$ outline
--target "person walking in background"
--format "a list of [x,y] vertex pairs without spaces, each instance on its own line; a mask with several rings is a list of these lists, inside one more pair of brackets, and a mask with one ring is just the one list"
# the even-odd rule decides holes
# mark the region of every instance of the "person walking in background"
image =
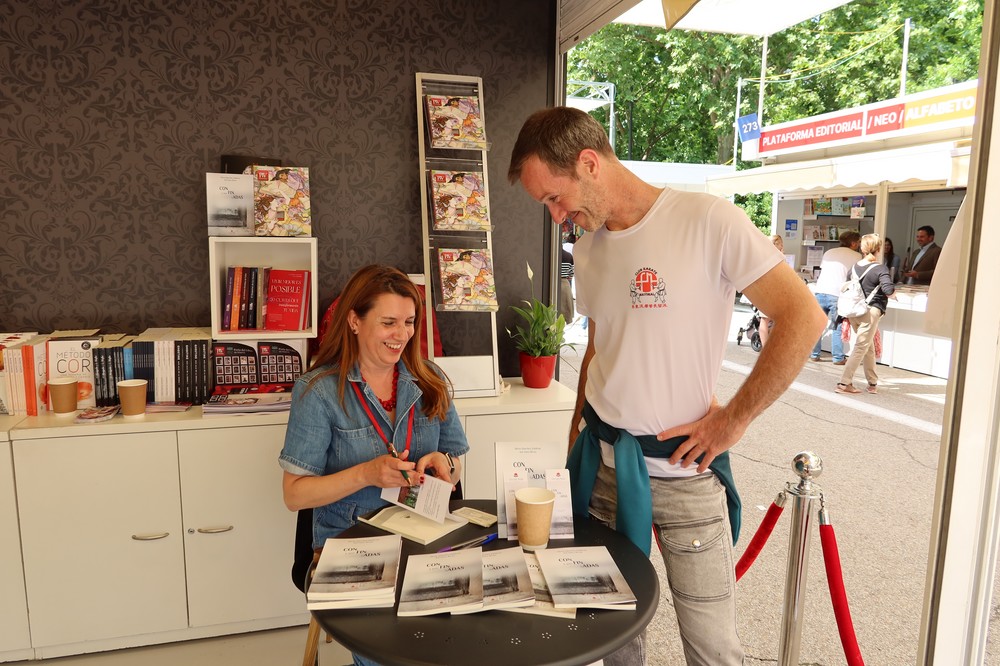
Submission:
[[[657,188],[639,179],[618,160],[601,125],[587,113],[566,106],[537,111],[524,122],[512,151],[508,178],[549,209],[554,224],[569,219],[587,232],[575,243],[574,262],[578,311],[591,318],[570,434],[569,466],[575,515],[590,514],[628,536],[643,552],[650,553],[652,523],[665,564],[687,662],[707,666],[735,666],[743,663],[744,653],[736,628],[733,544],[738,533],[740,508],[727,453],[739,441],[752,421],[785,391],[800,370],[825,320],[806,287],[739,207],[714,195]],[[742,291],[775,320],[772,339],[737,393],[722,407],[713,396],[722,365],[736,291]],[[607,666],[646,664],[643,635],[603,660]]]
[[572,281],[574,274],[574,263],[573,254],[565,248],[565,244],[561,249],[559,303],[559,313],[562,314],[567,325],[573,322],[575,314],[575,308]]
[[[875,358],[874,339],[878,329],[878,324],[886,309],[888,297],[894,294],[895,288],[891,279],[889,270],[882,264],[877,264],[877,256],[882,247],[881,238],[876,234],[869,234],[862,237],[860,246],[863,257],[852,269],[861,282],[861,288],[866,298],[870,297],[867,315],[849,319],[854,335],[854,346],[845,366],[840,382],[836,386],[836,393],[857,394],[862,392],[853,386],[853,377],[859,364],[863,364],[864,373],[868,383],[867,392],[871,394],[877,393],[878,377],[875,368]],[[875,268],[867,270],[872,264],[876,264]],[[871,295],[873,290],[877,290],[876,295]]]
[[[759,312],[760,317],[758,330],[761,346],[765,344],[769,336],[772,320],[763,312]],[[779,234],[773,234],[770,238],[776,249],[784,255],[783,237]]]
[[915,284],[922,285],[930,284],[942,249],[934,242],[935,234],[933,227],[926,225],[920,227],[916,234],[916,240],[919,247],[913,254],[907,263],[908,267],[904,272],[905,284],[911,285]]
[[827,251],[822,256],[820,274],[814,285],[815,298],[828,318],[828,325],[816,342],[809,359],[813,361],[820,361],[823,337],[831,330],[831,352],[834,365],[844,365],[846,361],[838,325],[837,303],[843,284],[847,279],[848,271],[861,257],[857,250],[860,244],[860,235],[856,232],[845,232],[839,236],[840,246]]
[[883,263],[889,271],[891,280],[894,284],[899,282],[902,278],[901,273],[901,265],[902,257],[894,253],[894,248],[892,240],[886,237],[883,247]]

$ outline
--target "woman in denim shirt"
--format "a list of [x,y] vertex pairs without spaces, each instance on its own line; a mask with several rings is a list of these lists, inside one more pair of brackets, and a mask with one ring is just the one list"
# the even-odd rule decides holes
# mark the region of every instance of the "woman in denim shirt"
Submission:
[[[355,524],[359,516],[387,505],[380,497],[381,489],[418,483],[426,472],[456,484],[460,474],[459,457],[470,449],[441,371],[422,357],[420,351],[422,297],[404,273],[387,266],[371,265],[359,270],[348,283],[335,308],[331,324],[312,363],[312,369],[296,381],[281,459],[284,500],[290,511],[313,507],[313,548]],[[394,444],[398,459],[387,453]]]

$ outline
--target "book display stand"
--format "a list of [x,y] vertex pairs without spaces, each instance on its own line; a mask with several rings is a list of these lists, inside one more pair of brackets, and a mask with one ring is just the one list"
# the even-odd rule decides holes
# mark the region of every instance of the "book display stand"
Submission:
[[470,317],[489,317],[490,337],[482,340],[482,353],[460,356],[435,356],[433,351],[432,326],[425,327],[428,344],[428,357],[446,372],[453,384],[456,397],[497,396],[500,391],[497,351],[496,312],[498,308],[494,278],[487,159],[489,146],[482,94],[482,79],[478,77],[417,72],[416,77],[416,105],[420,169],[422,178],[421,207],[425,283],[429,286],[425,321],[431,322],[434,310],[441,316]]

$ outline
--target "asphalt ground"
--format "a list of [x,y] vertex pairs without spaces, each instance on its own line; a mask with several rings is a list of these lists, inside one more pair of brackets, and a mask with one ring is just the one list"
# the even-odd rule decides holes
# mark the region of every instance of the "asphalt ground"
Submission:
[[[744,507],[742,534],[735,552],[738,559],[752,538],[772,501],[789,484],[799,483],[791,465],[795,454],[809,450],[821,456],[824,469],[816,482],[823,494],[836,534],[845,587],[860,649],[866,664],[915,664],[919,635],[946,386],[946,380],[878,365],[879,394],[843,395],[833,391],[842,371],[825,352],[821,363],[807,362],[790,388],[751,425],[742,441],[731,449],[732,466]],[[784,587],[792,513],[789,501],[773,532],[753,566],[738,583],[738,623],[749,666],[776,663],[780,641]],[[846,664],[833,610],[819,535],[818,522],[814,514],[807,568],[799,664]],[[736,331],[750,317],[747,309],[737,303],[717,394],[723,404],[734,394],[760,356],[745,341],[736,345]],[[672,665],[685,663],[667,590],[665,585],[660,607],[647,632],[651,665]],[[575,389],[587,334],[578,321],[568,328],[568,340],[584,342],[577,350],[564,352],[559,381]],[[652,560],[665,581],[662,563],[656,554]],[[861,388],[866,384],[859,368],[855,384]]]

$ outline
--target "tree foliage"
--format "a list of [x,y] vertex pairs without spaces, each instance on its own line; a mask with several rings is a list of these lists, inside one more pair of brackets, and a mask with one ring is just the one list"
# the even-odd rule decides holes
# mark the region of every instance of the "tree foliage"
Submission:
[[[767,69],[764,93],[764,124],[772,124],[899,97],[904,19],[911,18],[905,94],[975,79],[978,69],[984,0],[855,0],[843,6],[768,37]],[[616,153],[623,159],[688,163],[724,164],[732,162],[738,81],[744,79],[739,116],[757,110],[762,43],[760,38],[616,24],[610,24],[573,49],[568,56],[567,79],[606,82],[616,84]],[[770,225],[770,195],[750,196],[740,202],[758,225],[765,229]],[[609,113],[606,107],[593,114],[608,127]],[[756,166],[740,162],[738,168]]]

